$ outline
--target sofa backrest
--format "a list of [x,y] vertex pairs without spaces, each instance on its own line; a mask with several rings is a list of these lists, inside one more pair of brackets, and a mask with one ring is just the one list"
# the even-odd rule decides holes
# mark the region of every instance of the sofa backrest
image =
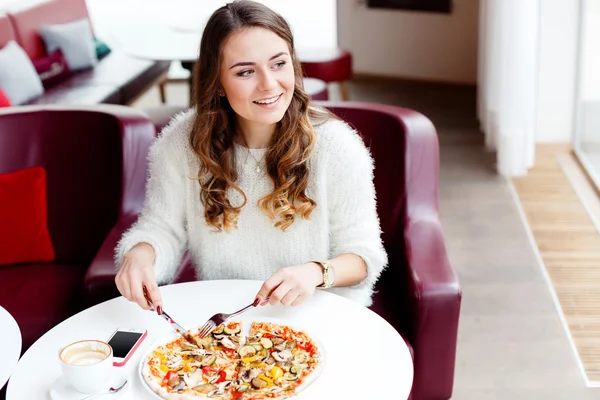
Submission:
[[11,23],[8,15],[0,11],[0,49],[4,47],[11,39],[16,41],[16,37]]
[[46,55],[45,45],[39,33],[41,26],[45,24],[50,25],[68,23],[83,18],[89,18],[85,0],[21,0],[8,6],[6,10],[8,14],[18,42],[32,60],[42,57]]
[[[46,169],[47,183],[48,226],[56,255],[56,261],[88,265],[121,213],[138,213],[143,203],[147,148],[154,139],[154,127],[146,118],[135,113],[135,125],[125,125],[123,120],[101,110],[52,106],[40,107],[16,107],[0,110],[0,173],[7,173],[38,165]],[[120,109],[125,107],[105,106]]]

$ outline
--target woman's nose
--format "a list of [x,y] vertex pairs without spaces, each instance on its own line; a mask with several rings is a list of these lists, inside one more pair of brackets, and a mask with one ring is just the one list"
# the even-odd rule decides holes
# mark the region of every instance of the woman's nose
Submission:
[[262,75],[260,80],[258,89],[262,91],[268,91],[272,90],[277,87],[277,81],[271,72],[264,72]]

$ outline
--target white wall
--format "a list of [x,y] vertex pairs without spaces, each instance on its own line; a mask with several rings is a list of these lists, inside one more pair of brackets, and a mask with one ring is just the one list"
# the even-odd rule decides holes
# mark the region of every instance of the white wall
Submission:
[[451,14],[375,9],[368,9],[357,0],[338,0],[338,32],[340,46],[350,50],[353,55],[355,72],[386,76],[463,83],[477,83],[477,47],[479,2],[475,0],[454,0],[454,8]]
[[539,58],[538,77],[536,143],[550,143],[554,142],[571,143],[573,139],[574,123],[574,109],[577,69],[577,50],[578,34],[579,0],[541,0],[540,5]]
[[[227,3],[227,0],[86,0],[96,33],[102,36],[110,42],[111,37],[117,37],[128,48],[135,48],[138,54],[151,53],[159,46],[174,47],[172,54],[181,54],[188,52],[195,54],[199,44],[202,28],[213,11]],[[257,0],[272,8],[286,18],[292,29],[297,47],[337,47],[337,29],[336,0],[303,0],[300,7],[298,0]],[[189,34],[195,30],[197,35]]]

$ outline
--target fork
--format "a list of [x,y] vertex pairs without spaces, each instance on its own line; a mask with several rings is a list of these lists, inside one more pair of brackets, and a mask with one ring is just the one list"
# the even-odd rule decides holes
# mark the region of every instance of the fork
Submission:
[[199,334],[200,338],[206,337],[216,327],[224,323],[230,319],[246,311],[252,307],[256,307],[259,303],[264,302],[269,300],[270,296],[269,296],[262,300],[258,298],[256,298],[253,303],[233,313],[229,314],[223,313],[219,313],[214,315],[210,318],[200,327]]

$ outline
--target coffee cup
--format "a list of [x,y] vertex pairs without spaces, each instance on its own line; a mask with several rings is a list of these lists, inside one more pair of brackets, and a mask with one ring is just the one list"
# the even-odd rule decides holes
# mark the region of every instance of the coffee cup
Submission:
[[59,353],[59,357],[63,374],[68,383],[77,391],[86,394],[92,394],[100,392],[105,389],[112,372],[113,362],[113,351],[111,346],[106,342],[95,340],[84,340],[72,343],[62,348]]

